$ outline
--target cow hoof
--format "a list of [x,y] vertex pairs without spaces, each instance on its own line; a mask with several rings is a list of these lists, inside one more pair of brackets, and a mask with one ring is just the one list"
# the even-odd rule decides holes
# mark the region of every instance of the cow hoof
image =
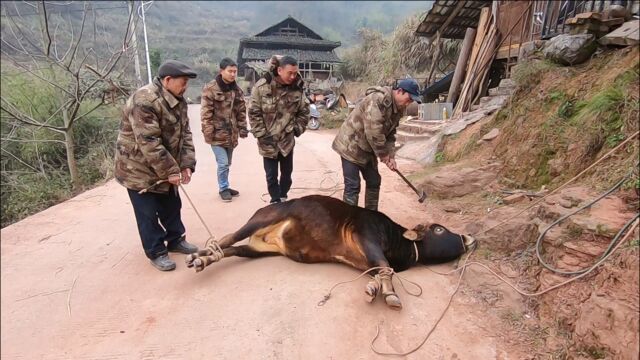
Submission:
[[197,254],[190,254],[185,257],[185,262],[188,268],[189,266],[189,268],[193,267],[193,263],[196,258],[197,258]]
[[199,258],[198,258],[193,261],[193,267],[195,267],[196,272],[200,272],[201,271],[205,268],[203,260]]
[[385,301],[388,306],[395,310],[399,310],[403,307],[402,306],[401,302],[397,295],[393,294],[390,294],[385,296]]
[[365,289],[365,295],[366,295],[365,299],[368,303],[372,303],[375,299],[377,295],[378,291],[378,287],[373,284],[367,284],[366,288]]

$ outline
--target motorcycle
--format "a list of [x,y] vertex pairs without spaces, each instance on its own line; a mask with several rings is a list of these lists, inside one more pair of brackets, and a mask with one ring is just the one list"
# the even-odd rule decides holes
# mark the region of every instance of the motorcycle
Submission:
[[320,128],[320,113],[318,110],[316,105],[312,103],[311,105],[310,103],[310,119],[307,125],[307,128],[311,130],[316,130]]

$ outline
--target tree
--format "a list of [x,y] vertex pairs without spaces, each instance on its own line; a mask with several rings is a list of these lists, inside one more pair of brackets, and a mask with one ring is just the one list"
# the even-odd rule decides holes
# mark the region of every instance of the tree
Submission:
[[[110,34],[97,34],[95,11],[91,2],[83,2],[81,9],[70,8],[67,13],[59,12],[55,15],[47,13],[48,2],[42,1],[36,5],[28,4],[34,8],[37,21],[21,16],[17,4],[13,3],[16,11],[10,11],[6,4],[2,33],[2,61],[8,61],[24,75],[31,78],[33,86],[47,86],[50,90],[49,106],[45,109],[39,104],[33,104],[28,93],[2,93],[0,104],[4,119],[10,120],[13,127],[28,126],[47,130],[51,132],[63,135],[66,153],[66,163],[74,190],[81,185],[75,153],[74,126],[100,107],[122,96],[128,96],[127,80],[125,78],[127,67],[120,60],[130,53],[131,29],[133,18],[131,11],[121,37],[122,41],[113,49],[109,43]],[[90,39],[87,21],[93,17],[93,39]],[[81,12],[81,19],[74,23],[71,12]],[[97,47],[100,42],[105,42],[107,46]],[[72,6],[78,6],[77,3],[68,3]],[[22,139],[9,139],[16,141],[25,141]],[[100,35],[105,39],[98,39]]]
[[161,53],[159,49],[152,48],[149,53],[151,70],[153,77],[157,76],[157,72],[159,67],[161,63]]

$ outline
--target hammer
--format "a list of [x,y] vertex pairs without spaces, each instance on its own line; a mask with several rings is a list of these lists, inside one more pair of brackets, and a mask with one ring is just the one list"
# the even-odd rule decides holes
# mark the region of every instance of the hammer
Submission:
[[418,202],[423,203],[427,196],[424,190],[418,190],[403,174],[398,171],[400,170],[395,169],[394,171],[404,180],[407,185],[411,187],[411,188],[419,197]]

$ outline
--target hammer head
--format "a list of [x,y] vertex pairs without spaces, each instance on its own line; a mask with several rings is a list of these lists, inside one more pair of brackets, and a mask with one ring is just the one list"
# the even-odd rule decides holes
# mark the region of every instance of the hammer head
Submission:
[[421,189],[420,194],[418,201],[421,203],[423,203],[425,200],[427,196],[424,190],[422,190]]

